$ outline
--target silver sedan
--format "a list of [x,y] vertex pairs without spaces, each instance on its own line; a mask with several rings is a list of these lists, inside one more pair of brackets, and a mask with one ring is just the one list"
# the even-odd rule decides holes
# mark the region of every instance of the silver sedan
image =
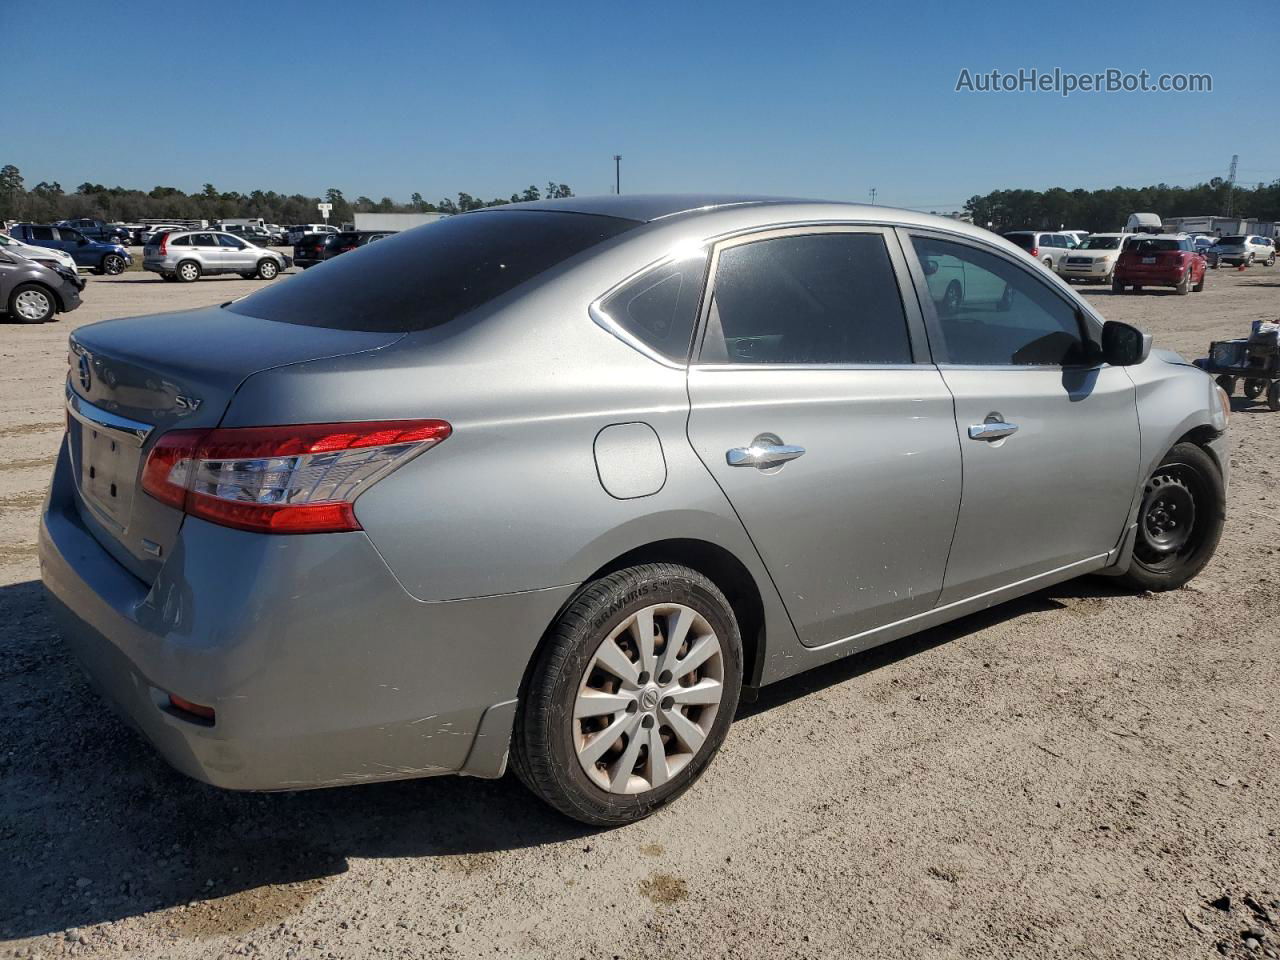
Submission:
[[458,215],[351,252],[328,266],[216,308],[83,326],[72,335],[65,436],[42,521],[39,557],[63,633],[98,684],[178,769],[232,789],[293,789],[452,773],[497,778],[508,767],[557,810],[591,824],[622,824],[647,815],[694,784],[723,743],[743,692],[1076,576],[1102,573],[1141,591],[1185,584],[1211,560],[1224,522],[1226,398],[1205,373],[1096,310],[1009,242],[965,223],[879,207],[725,196],[639,196],[535,202]]

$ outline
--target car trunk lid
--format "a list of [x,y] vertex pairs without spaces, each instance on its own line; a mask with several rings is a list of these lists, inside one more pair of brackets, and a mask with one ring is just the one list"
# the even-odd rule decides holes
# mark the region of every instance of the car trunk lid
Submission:
[[145,494],[138,485],[142,466],[156,440],[168,430],[216,427],[240,384],[255,372],[294,363],[379,349],[401,338],[401,334],[357,332],[278,323],[213,307],[194,311],[115,320],[80,328],[70,337],[68,398],[68,441],[77,492],[77,508],[87,527],[111,554],[138,578],[150,583],[165,560],[183,520],[184,513]]

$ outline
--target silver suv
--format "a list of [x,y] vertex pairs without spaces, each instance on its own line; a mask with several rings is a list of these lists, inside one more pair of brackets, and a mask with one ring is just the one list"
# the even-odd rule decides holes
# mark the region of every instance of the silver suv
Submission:
[[235,273],[247,278],[273,279],[292,265],[292,258],[274,251],[257,246],[227,232],[201,230],[197,231],[177,231],[160,234],[144,247],[142,269],[160,274],[164,279],[192,282],[206,275]]

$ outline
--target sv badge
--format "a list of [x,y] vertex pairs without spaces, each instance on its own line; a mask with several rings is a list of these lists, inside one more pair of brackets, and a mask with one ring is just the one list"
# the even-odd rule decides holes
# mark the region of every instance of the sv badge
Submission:
[[175,405],[178,409],[194,412],[201,406],[202,402],[201,398],[189,397],[179,395],[175,397]]

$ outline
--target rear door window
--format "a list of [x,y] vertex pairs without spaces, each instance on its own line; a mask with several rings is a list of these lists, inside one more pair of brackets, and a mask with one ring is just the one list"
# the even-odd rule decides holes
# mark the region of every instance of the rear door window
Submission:
[[1032,235],[1020,233],[1005,234],[1005,239],[1022,249],[1028,251],[1035,245],[1033,239]]
[[384,239],[376,251],[358,251],[327,262],[324,269],[308,271],[279,286],[268,288],[230,304],[226,310],[287,323],[372,332],[408,332],[435,327],[489,302],[571,258],[640,225],[638,221],[569,212],[490,210],[457,215]]
[[55,242],[54,230],[50,227],[44,226],[34,226],[29,228],[32,241],[39,243],[42,242]]
[[775,237],[727,246],[718,254],[710,314],[699,358],[702,363],[780,364],[816,365],[835,364],[910,364],[912,360],[906,318],[897,280],[881,233],[833,232]]

